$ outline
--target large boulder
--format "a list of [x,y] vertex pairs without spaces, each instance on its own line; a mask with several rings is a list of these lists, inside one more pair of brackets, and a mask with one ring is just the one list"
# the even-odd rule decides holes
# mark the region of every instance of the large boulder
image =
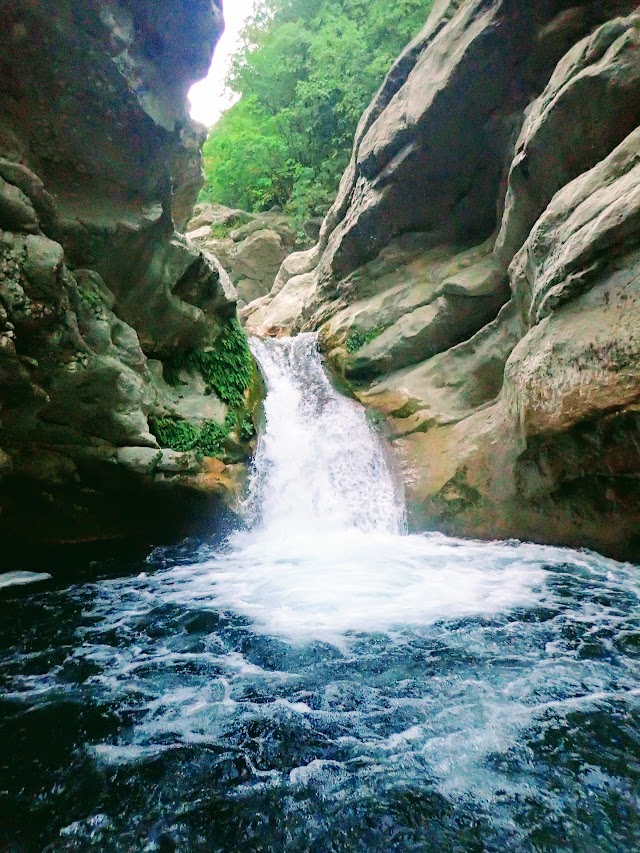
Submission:
[[202,203],[196,205],[194,209],[194,216],[188,224],[187,229],[188,234],[193,240],[194,232],[206,229],[200,233],[210,237],[211,230],[216,228],[225,229],[245,224],[253,218],[251,214],[241,210],[228,207],[220,204]]
[[277,210],[252,214],[218,205],[202,205],[189,226],[188,237],[196,243],[201,249],[217,258],[228,274],[237,291],[240,308],[266,295],[272,290],[276,276],[282,264],[297,244],[298,236],[289,218]]
[[640,123],[640,63],[638,59],[638,29],[637,16],[617,18],[596,30],[591,36],[578,42],[559,63],[543,93],[532,105],[519,137],[510,170],[505,213],[495,249],[507,265],[524,243],[531,229],[557,192],[574,178],[596,165]]

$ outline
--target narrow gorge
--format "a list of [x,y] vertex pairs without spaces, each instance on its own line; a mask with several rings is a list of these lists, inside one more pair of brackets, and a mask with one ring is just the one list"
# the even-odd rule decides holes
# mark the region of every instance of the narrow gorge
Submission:
[[393,442],[406,474],[412,527],[487,538],[516,538],[589,547],[623,558],[638,557],[640,458],[638,454],[638,296],[640,103],[640,11],[635,2],[503,2],[437,2],[425,29],[398,60],[358,127],[352,160],[314,250],[287,258],[269,296],[245,309],[251,332],[276,335],[319,329],[331,362],[354,386],[359,399],[388,418]]
[[[395,10],[378,0],[255,0],[233,53],[228,79],[239,98],[209,132],[190,117],[187,98],[239,10],[222,0],[14,0],[4,3],[0,44],[0,436],[0,851],[24,853],[638,853],[640,837],[640,5],[624,0],[404,0]],[[391,66],[397,48],[421,28]]]

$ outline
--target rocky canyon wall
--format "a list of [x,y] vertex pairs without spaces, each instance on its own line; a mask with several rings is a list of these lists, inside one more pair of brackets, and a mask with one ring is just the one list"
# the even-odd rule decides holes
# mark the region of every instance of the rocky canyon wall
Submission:
[[235,313],[236,293],[214,260],[181,235],[201,184],[202,129],[191,121],[186,111],[188,88],[206,74],[222,25],[221,0],[58,0],[17,0],[1,3],[0,56],[0,535],[3,542],[48,543],[135,535],[199,511],[214,497],[231,491],[230,469],[210,458],[160,448],[149,417],[195,418],[208,423],[225,423],[226,406],[192,371],[179,386],[165,381],[166,363],[184,353],[211,347]]
[[400,57],[359,125],[351,162],[315,249],[286,259],[270,294],[244,309],[250,331],[282,335],[305,329],[319,329],[331,363],[351,381],[358,398],[384,415],[405,474],[412,527],[480,537],[513,537],[595,548],[622,558],[640,556],[640,8],[636,2],[555,0],[439,0],[423,32]]

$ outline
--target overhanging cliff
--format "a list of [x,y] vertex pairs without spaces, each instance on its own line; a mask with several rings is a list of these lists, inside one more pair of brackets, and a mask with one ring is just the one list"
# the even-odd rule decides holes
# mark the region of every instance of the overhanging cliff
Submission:
[[160,448],[148,416],[188,416],[198,396],[200,421],[225,424],[226,406],[199,378],[186,377],[182,391],[164,380],[163,363],[189,352],[210,348],[235,314],[235,292],[215,261],[181,236],[201,184],[200,150],[204,132],[186,113],[188,88],[206,74],[223,24],[220,0],[63,0],[54,4],[31,0],[3,4],[0,60],[0,537],[34,543],[133,535],[176,518],[178,522],[213,497],[233,489],[224,465]]

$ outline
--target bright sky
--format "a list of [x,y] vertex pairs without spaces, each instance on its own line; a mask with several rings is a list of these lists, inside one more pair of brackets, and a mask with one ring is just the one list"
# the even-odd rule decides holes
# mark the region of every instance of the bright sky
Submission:
[[234,95],[225,88],[224,83],[229,68],[231,57],[239,45],[239,35],[246,20],[253,11],[255,0],[224,0],[225,31],[216,48],[212,66],[206,79],[194,85],[190,92],[191,114],[194,119],[208,126],[214,125],[224,110],[234,103]]

